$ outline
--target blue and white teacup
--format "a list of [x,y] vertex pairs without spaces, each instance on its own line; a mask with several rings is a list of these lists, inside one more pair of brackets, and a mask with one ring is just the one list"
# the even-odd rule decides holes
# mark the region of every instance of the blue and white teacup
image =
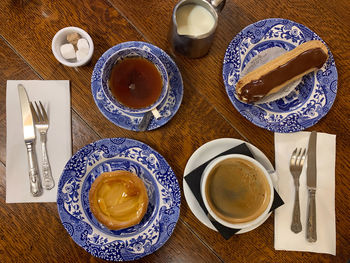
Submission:
[[[131,47],[118,50],[106,60],[102,68],[101,76],[102,87],[103,91],[108,99],[119,109],[127,113],[132,114],[139,114],[148,112],[152,111],[153,115],[157,118],[161,117],[156,107],[166,98],[168,90],[169,83],[167,71],[164,65],[157,56],[152,53],[148,50],[135,47]],[[143,108],[132,108],[125,105],[118,101],[113,95],[111,91],[109,86],[109,82],[112,70],[114,65],[123,60],[127,58],[136,58],[139,57],[146,59],[152,63],[156,67],[159,72],[161,77],[162,83],[161,91],[159,96],[155,102],[148,106]]]

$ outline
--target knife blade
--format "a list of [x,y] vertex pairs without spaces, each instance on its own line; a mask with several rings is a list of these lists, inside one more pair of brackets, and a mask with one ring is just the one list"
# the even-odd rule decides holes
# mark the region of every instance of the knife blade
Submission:
[[308,207],[307,226],[306,237],[309,242],[317,242],[316,221],[316,204],[315,200],[317,181],[316,151],[317,149],[317,132],[312,131],[310,135],[308,149],[307,172],[307,184],[309,200]]
[[42,195],[42,189],[37,160],[34,146],[36,137],[35,135],[35,131],[32,113],[27,93],[23,85],[19,83],[18,88],[18,92],[20,101],[22,118],[23,128],[24,141],[27,149],[28,161],[29,170],[30,190],[31,194],[36,197]]

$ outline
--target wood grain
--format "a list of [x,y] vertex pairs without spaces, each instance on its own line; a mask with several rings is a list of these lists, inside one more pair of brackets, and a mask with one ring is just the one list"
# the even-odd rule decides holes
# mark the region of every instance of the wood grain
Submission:
[[[336,210],[337,218],[345,216],[350,207],[348,201],[344,199],[343,185],[349,184],[349,180],[343,173],[349,172],[349,167],[347,159],[350,153],[348,130],[349,126],[350,106],[348,102],[350,97],[348,90],[344,88],[344,84],[350,82],[349,65],[350,52],[349,45],[350,26],[348,22],[350,17],[347,7],[341,13],[338,5],[329,3],[325,4],[317,0],[305,2],[301,1],[291,3],[276,1],[228,1],[220,16],[219,24],[216,36],[209,54],[205,57],[200,59],[188,59],[176,54],[175,60],[180,67],[185,69],[182,73],[186,83],[191,83],[200,93],[206,97],[211,104],[249,141],[261,149],[273,160],[273,134],[262,129],[255,127],[236,112],[228,101],[223,84],[221,74],[223,56],[228,44],[235,35],[244,27],[259,20],[271,17],[283,17],[306,25],[320,35],[330,47],[336,61],[339,77],[337,99],[334,104],[331,111],[314,126],[308,129],[337,135],[337,144],[336,183],[337,187],[336,196]],[[119,0],[112,0],[122,13],[149,39],[171,53],[169,43],[165,37],[167,33],[173,8],[177,1],[163,3],[159,8],[162,12],[156,13],[151,9],[143,9],[149,3],[137,1],[125,3]],[[350,223],[346,220],[341,225],[337,224],[337,244],[346,244],[346,246],[337,246],[338,260],[349,258],[349,243],[345,240],[350,238]],[[218,254],[229,255],[223,259],[228,260],[234,256],[235,249],[232,249],[232,253],[226,251],[227,244],[214,240],[210,237],[207,242],[217,249]],[[288,258],[292,261],[300,256],[300,260],[319,261],[319,255],[291,252],[288,256],[282,255],[279,260],[283,261]],[[245,241],[257,240],[255,230],[239,238]],[[264,260],[277,262],[276,257],[280,252],[269,252]],[[252,244],[240,247],[241,254],[248,255]],[[146,16],[152,19],[143,24],[142,18],[138,15],[141,12],[147,12]],[[332,256],[324,256],[325,261],[332,261]],[[196,221],[189,224],[197,230]],[[154,30],[148,31],[149,22]],[[340,1],[340,6],[346,6],[345,2]],[[205,230],[200,236],[207,237]],[[273,248],[273,238],[270,242]],[[135,6],[132,10],[128,6]],[[281,8],[273,8],[278,5]],[[159,24],[161,20],[166,22]]]
[[[246,140],[261,149],[273,163],[274,151],[273,133],[253,125],[236,111],[228,99],[222,79],[222,63],[226,48],[234,36],[246,26],[259,20],[271,17],[283,17],[306,25],[323,38],[333,53],[338,71],[338,89],[337,98],[331,110],[319,123],[307,130],[337,134],[336,188],[337,256],[302,252],[274,251],[273,217],[269,218],[262,226],[246,234],[234,236],[227,242],[215,232],[202,225],[193,215],[182,195],[181,215],[173,235],[163,247],[153,254],[143,258],[140,262],[216,262],[222,260],[226,262],[346,262],[350,257],[350,223],[348,216],[350,205],[348,198],[350,181],[349,173],[350,139],[348,135],[350,127],[350,93],[347,86],[350,81],[350,7],[347,0],[331,1],[312,0],[306,1],[249,0],[245,1],[232,0],[227,2],[220,16],[219,24],[213,44],[208,55],[199,59],[189,59],[173,52],[167,39],[172,10],[177,1],[134,0],[60,1],[38,0],[17,2],[8,0],[0,2],[0,83],[0,135],[6,134],[5,90],[7,79],[70,79],[71,83],[73,152],[85,145],[98,139],[112,137],[129,137],[146,143],[163,155],[172,167],[182,188],[183,171],[189,157],[200,145],[217,138],[228,137]],[[184,85],[184,98],[179,111],[169,123],[154,131],[139,133],[126,130],[116,126],[103,117],[96,106],[91,94],[90,80],[93,67],[100,56],[109,48],[119,43],[132,40],[147,41],[162,48],[172,56],[181,71]],[[60,223],[55,204],[5,204],[5,171],[6,161],[5,136],[0,137],[0,262],[19,262],[45,262],[45,256],[50,255],[54,261],[76,262],[105,262],[90,255],[73,242]],[[91,63],[85,67],[69,68],[57,63],[51,51],[51,39],[58,30],[69,25],[81,27],[91,35],[95,45],[95,50]],[[43,226],[49,228],[48,233],[42,230]]]
[[[62,225],[57,211],[57,207],[55,203],[35,204],[5,204],[5,166],[6,160],[2,157],[0,167],[0,262],[35,262],[47,262],[49,254],[51,263],[65,260],[62,262],[104,262],[104,260],[95,258],[80,247],[72,240]],[[162,249],[144,258],[142,262],[158,262],[162,259],[165,262],[171,262],[173,258],[183,261],[191,255],[195,255],[195,259],[199,259],[203,262],[220,262],[219,258],[199,240],[185,224],[180,220],[177,225],[175,233],[162,248]],[[1,93],[5,95],[6,83],[6,79],[40,79],[40,75],[36,74],[18,55],[14,53],[4,41],[0,38],[0,57],[2,60],[1,66],[6,65],[6,69],[0,71],[7,74],[0,75]],[[101,138],[97,133],[92,130],[77,113],[73,109],[72,114],[72,127],[73,153],[82,147]],[[5,118],[2,118],[0,124],[1,132],[6,133],[6,125]],[[6,155],[5,142],[5,138],[1,138],[4,144],[1,144],[1,157]],[[5,116],[5,111],[1,113]],[[195,262],[194,258],[191,262]]]

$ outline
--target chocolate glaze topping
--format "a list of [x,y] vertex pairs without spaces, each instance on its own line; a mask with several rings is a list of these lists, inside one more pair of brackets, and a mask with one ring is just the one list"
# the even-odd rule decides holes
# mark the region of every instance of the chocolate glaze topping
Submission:
[[313,68],[320,69],[327,60],[327,56],[321,48],[315,48],[310,50],[305,51],[294,58],[288,62],[280,66],[266,74],[261,77],[260,79],[251,81],[241,88],[241,92],[238,96],[248,103],[257,101],[265,96],[268,92],[274,88],[299,75]]

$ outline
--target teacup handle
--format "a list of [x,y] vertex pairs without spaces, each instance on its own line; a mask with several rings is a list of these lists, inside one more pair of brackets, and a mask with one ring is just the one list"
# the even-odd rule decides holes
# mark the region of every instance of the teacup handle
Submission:
[[154,117],[157,119],[161,118],[161,115],[157,109],[158,108],[153,108],[155,109],[151,109],[153,110],[151,111]]

